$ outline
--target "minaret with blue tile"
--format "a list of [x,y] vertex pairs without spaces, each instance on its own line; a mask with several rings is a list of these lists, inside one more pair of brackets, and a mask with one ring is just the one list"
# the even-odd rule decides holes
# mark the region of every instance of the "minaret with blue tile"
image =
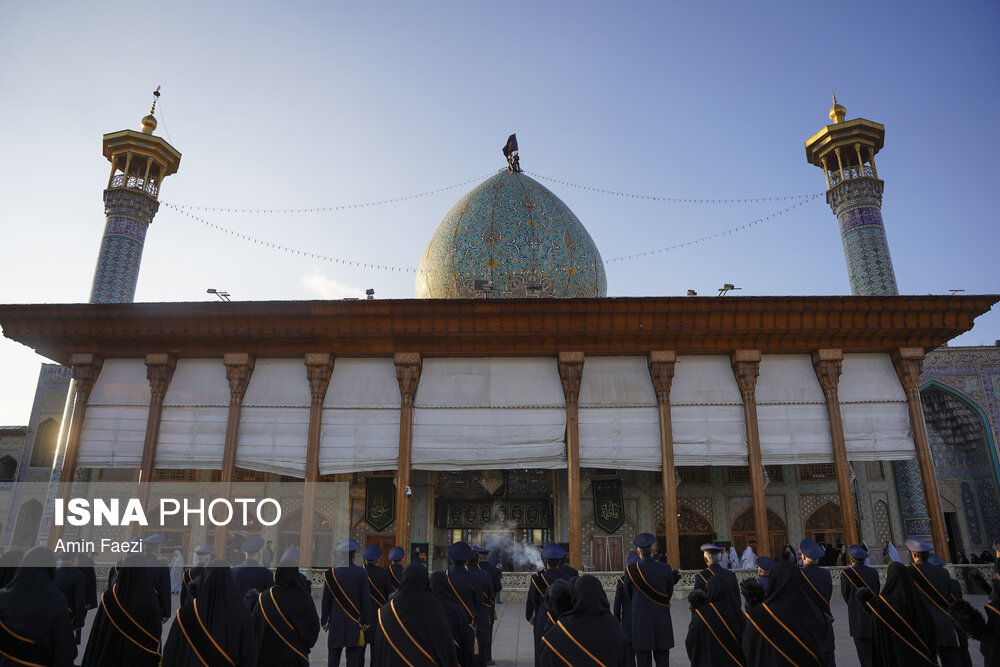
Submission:
[[159,207],[158,196],[164,179],[177,171],[181,157],[178,151],[162,138],[152,135],[158,123],[153,115],[156,105],[155,100],[150,114],[142,118],[142,131],[125,130],[103,135],[103,153],[112,165],[107,189],[104,192],[106,223],[93,280],[90,303],[130,303],[134,297],[146,233]]

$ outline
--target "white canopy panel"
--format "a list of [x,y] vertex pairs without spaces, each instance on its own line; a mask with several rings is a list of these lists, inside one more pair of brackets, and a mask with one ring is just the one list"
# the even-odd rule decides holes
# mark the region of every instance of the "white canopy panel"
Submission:
[[674,377],[671,388],[671,406],[692,405],[742,405],[742,397],[731,366],[730,357],[723,355],[706,355],[704,356],[679,356],[676,362]]
[[906,402],[906,395],[896,373],[889,355],[882,353],[857,354],[849,353],[844,355],[838,389],[840,403],[883,402]]
[[164,406],[229,406],[230,391],[223,360],[219,359],[182,359],[178,360],[172,379],[164,399]]
[[699,406],[693,405],[671,405],[671,416],[675,461],[676,466],[719,465],[732,466],[747,465],[746,431],[742,406],[724,405]]
[[243,401],[244,407],[286,406],[295,407],[309,407],[311,400],[310,390],[303,358],[295,359],[257,359]]
[[463,358],[459,359],[424,359],[414,404],[415,408],[564,408],[565,400],[555,358]]
[[578,402],[580,408],[602,407],[657,407],[656,396],[649,373],[647,359],[643,357],[589,357],[585,361]]
[[103,364],[88,400],[88,406],[103,405],[128,405],[149,407],[151,395],[150,385],[146,375],[145,359],[106,359]]
[[129,406],[89,405],[82,428],[78,454],[78,463],[79,467],[138,468],[141,462],[148,411],[148,405],[140,406]]
[[758,379],[755,389],[756,405],[779,404],[785,405],[796,404],[816,404],[825,406],[825,398],[814,369],[810,355],[762,355]]
[[401,400],[395,365],[392,359],[384,359],[336,358],[334,364],[334,368],[324,402],[324,408],[343,408],[400,409]]
[[159,437],[156,454],[155,466],[163,468],[221,469],[228,415],[228,407],[163,407]]
[[659,413],[657,408],[580,408],[579,413],[580,465],[586,467],[613,468],[635,470],[662,470],[659,430]]
[[845,354],[838,388],[848,459],[858,461],[911,459],[916,456],[905,393],[888,354],[873,353],[869,354]]
[[396,469],[398,464],[400,414],[399,409],[365,409],[345,408],[341,409],[324,409],[320,448],[319,469],[320,474],[329,474]]
[[833,462],[832,440],[825,403],[821,405],[757,405],[758,427],[762,459],[765,465],[821,463]]
[[242,468],[304,477],[310,411],[308,407],[300,408],[249,407],[244,405],[241,414],[238,444],[236,452],[236,466]]

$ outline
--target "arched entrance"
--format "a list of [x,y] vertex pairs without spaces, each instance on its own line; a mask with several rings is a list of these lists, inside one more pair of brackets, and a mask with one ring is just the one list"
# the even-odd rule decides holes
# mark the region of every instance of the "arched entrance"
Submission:
[[843,540],[843,527],[841,511],[839,506],[833,502],[827,501],[811,513],[804,523],[804,532],[805,536],[812,539],[821,544],[827,544],[834,545]]
[[[748,545],[753,547],[755,553],[760,554],[760,550],[757,545],[757,540],[754,522],[753,507],[750,507],[740,514],[732,524],[731,533],[731,540],[738,553],[742,553]],[[787,544],[787,530],[785,522],[775,513],[768,508],[767,513],[767,525],[769,540],[770,556],[774,558],[779,557],[785,544]]]
[[[680,560],[678,564],[670,564],[683,569],[699,569],[703,567],[703,560],[700,545],[713,540],[715,535],[711,522],[698,512],[681,503],[678,507],[678,537]],[[665,548],[665,521],[661,519],[656,528],[656,533],[658,548],[662,552]]]
[[43,509],[41,503],[33,499],[27,501],[21,506],[15,526],[14,541],[14,545],[19,548],[26,550],[36,546],[39,527]]

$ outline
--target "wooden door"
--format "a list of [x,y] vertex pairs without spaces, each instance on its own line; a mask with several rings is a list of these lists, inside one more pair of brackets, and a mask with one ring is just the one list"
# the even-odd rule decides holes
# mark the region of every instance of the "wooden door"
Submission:
[[690,569],[699,570],[705,567],[703,553],[701,550],[701,545],[712,541],[714,536],[711,532],[703,534],[691,534],[679,535],[678,539],[679,543],[680,559],[680,564],[670,563],[670,566],[681,569]]
[[365,544],[365,548],[373,544],[378,544],[381,549],[381,556],[376,564],[383,567],[388,567],[389,563],[388,556],[389,552],[395,544],[395,536],[392,534],[370,534],[366,536]]
[[593,536],[592,542],[593,567],[595,571],[620,571],[624,570],[623,559],[623,540],[621,536],[613,535],[609,536]]

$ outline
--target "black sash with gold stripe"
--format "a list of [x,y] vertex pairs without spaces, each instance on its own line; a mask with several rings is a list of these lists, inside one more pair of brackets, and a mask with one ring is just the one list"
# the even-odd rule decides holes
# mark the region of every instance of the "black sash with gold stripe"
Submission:
[[176,620],[186,640],[205,667],[235,667],[235,662],[216,641],[201,620],[197,607],[197,599],[190,604],[185,606],[177,612]]
[[566,665],[570,667],[581,667],[586,666],[609,667],[584,646],[577,637],[573,636],[561,621],[556,621],[554,628],[545,634],[542,638],[542,642]]
[[117,594],[117,582],[111,588],[102,595],[101,604],[110,622],[126,639],[146,652],[156,655],[160,653],[160,638],[152,633],[137,622],[121,604]]
[[310,647],[306,647],[297,633],[294,627],[289,621],[281,609],[274,595],[273,587],[258,596],[258,604],[265,621],[270,628],[287,647],[307,663],[309,662],[308,655]]
[[[404,568],[400,565],[394,563],[389,565],[388,570],[392,580],[391,584],[394,590],[399,588],[401,584],[401,576]],[[397,576],[397,570],[399,574]]]
[[773,613],[766,603],[761,603],[758,607],[764,611],[756,621],[749,613],[746,613],[747,620],[772,647],[791,664],[796,667],[806,667],[821,666],[825,663],[814,649],[819,647],[810,648]]
[[420,643],[405,626],[395,609],[394,603],[390,600],[389,604],[379,609],[378,614],[378,621],[384,638],[396,654],[405,662],[412,667],[420,665],[435,665],[439,664]]
[[[868,611],[903,643],[910,648],[917,658],[928,664],[936,665],[933,654],[925,639],[918,634],[909,621],[893,608],[883,596],[877,596],[864,603]],[[900,661],[905,663],[905,659],[901,656]]]
[[368,577],[370,591],[370,595],[377,608],[380,607],[386,603],[386,599],[384,594],[371,578],[370,571],[366,566],[366,573]]
[[693,612],[705,626],[714,639],[731,659],[734,664],[743,667],[743,663],[738,656],[742,654],[741,638],[736,636],[735,632],[730,628],[714,603],[709,603],[693,610]]
[[918,566],[914,565],[909,565],[916,574],[913,577],[914,584],[931,604],[944,613],[948,614],[949,601],[939,592],[924,574]]
[[860,590],[862,588],[866,588],[872,590],[871,588],[857,570],[853,567],[842,570],[842,575],[856,590]]
[[812,591],[815,599],[825,617],[832,621],[834,620],[829,601],[820,593],[811,580],[805,573],[804,569],[800,569],[799,572],[807,584],[808,589]]
[[708,581],[711,577],[715,576],[714,572],[710,568],[706,568],[697,573],[699,577],[707,586]]
[[648,583],[643,574],[640,566],[641,561],[628,566],[626,569],[626,573],[634,586],[648,599],[655,604],[666,607],[670,607],[670,596],[663,592],[658,590]]
[[0,654],[18,665],[25,665],[29,667],[44,667],[50,664],[51,660],[50,652],[47,647],[40,645],[30,638],[17,634],[0,621]]
[[465,610],[469,616],[469,626],[475,629],[476,627],[476,621],[474,612],[471,610],[456,590],[450,579],[450,572],[445,570],[445,576],[452,594]]
[[361,627],[361,614],[358,608],[346,593],[337,580],[333,569],[331,568],[324,573],[324,578],[325,584],[334,599],[348,617]]
[[540,596],[544,597],[544,593],[550,585],[549,581],[545,577],[544,570],[540,570],[533,574],[530,581],[532,585]]

